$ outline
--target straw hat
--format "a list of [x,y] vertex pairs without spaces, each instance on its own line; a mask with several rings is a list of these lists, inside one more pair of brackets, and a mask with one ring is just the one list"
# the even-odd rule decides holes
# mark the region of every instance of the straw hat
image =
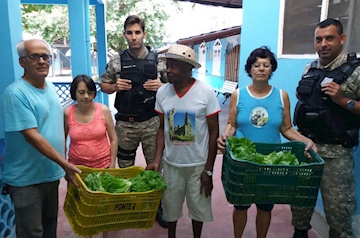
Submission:
[[168,59],[173,59],[188,63],[189,64],[190,64],[196,68],[200,68],[201,66],[201,64],[197,63],[196,60],[196,55],[195,51],[191,48],[185,45],[181,45],[177,44],[178,45],[174,45],[170,46],[170,47],[165,55],[159,58]]

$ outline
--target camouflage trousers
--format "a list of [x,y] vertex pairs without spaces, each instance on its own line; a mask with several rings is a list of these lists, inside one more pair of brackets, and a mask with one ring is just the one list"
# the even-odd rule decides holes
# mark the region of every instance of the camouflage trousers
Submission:
[[[119,150],[118,155],[118,163],[120,168],[124,168],[126,167],[133,166],[135,162],[136,151],[141,141],[142,148],[147,164],[149,164],[153,161],[155,153],[156,145],[156,136],[160,123],[158,116],[155,116],[150,119],[146,121],[142,122],[136,122],[116,121],[116,131],[118,139]],[[132,156],[128,156],[126,160],[120,158],[119,153],[121,153],[121,150],[125,150],[131,152]]]
[[[329,234],[329,238],[352,238],[352,216],[356,210],[354,171],[354,162],[353,153],[348,154],[344,154],[341,158],[335,159],[324,158],[325,162],[320,188],[327,222],[330,227]],[[310,222],[314,208],[301,208],[291,206],[292,214],[292,222],[293,226],[299,229],[305,229],[307,230],[311,228]]]

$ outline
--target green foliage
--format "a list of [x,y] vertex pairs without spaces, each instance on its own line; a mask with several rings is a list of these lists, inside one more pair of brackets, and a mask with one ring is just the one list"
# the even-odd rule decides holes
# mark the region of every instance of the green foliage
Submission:
[[100,178],[101,172],[99,173],[91,173],[86,176],[84,180],[85,185],[91,190],[94,191],[105,191],[104,187],[102,186]]
[[245,160],[253,162],[260,164],[275,165],[299,165],[299,162],[294,154],[291,153],[291,151],[285,151],[287,152],[279,151],[277,152],[275,151],[267,155],[262,154],[257,152],[255,144],[251,141],[245,138],[238,138],[234,137],[229,138],[228,141],[231,150],[235,158],[241,160]]
[[145,30],[147,33],[145,44],[154,48],[163,46],[163,39],[166,34],[166,30],[163,24],[169,19],[168,10],[170,8],[175,8],[179,9],[179,5],[173,0],[154,0],[150,1],[146,0],[107,0],[106,3],[107,15],[106,13],[108,47],[118,52],[127,48],[126,40],[122,37],[123,27],[123,23],[128,16],[133,14],[137,15],[143,19],[145,23]]
[[130,191],[130,186],[131,188],[132,184],[129,180],[117,177],[115,177],[111,175],[107,172],[105,172],[101,177],[100,175],[101,183],[107,192],[112,193],[126,193]]
[[51,44],[53,44],[55,40],[64,38],[69,40],[69,29],[67,7],[60,5],[22,5],[22,14],[23,12],[22,22],[24,31],[33,35],[38,35],[42,36],[45,40]]
[[163,180],[159,173],[151,170],[144,170],[137,174],[137,176],[129,179],[132,183],[132,185],[130,191],[133,192],[144,192],[152,190],[165,190],[166,188],[166,184]]
[[163,180],[159,173],[154,171],[149,170],[145,170],[140,172],[133,178],[126,179],[114,176],[105,171],[105,172],[94,173],[90,173],[85,177],[84,182],[88,189],[95,191],[99,191],[113,193],[141,192],[144,192],[152,190],[166,190],[166,184]]
[[[154,48],[163,46],[163,41],[166,31],[164,24],[169,18],[168,9],[180,9],[179,5],[176,0],[154,0],[150,1],[146,0],[105,0],[106,18],[106,23],[108,48],[117,52],[127,48],[126,42],[122,36],[123,28],[123,24],[127,16],[134,14],[138,15],[144,20],[147,33],[145,44]],[[40,35],[52,45],[56,39],[67,39],[68,42],[70,37],[69,31],[68,10],[66,5],[24,5],[22,7],[23,19],[22,19],[24,31],[34,35]],[[90,6],[90,32],[91,36],[96,38],[96,23],[94,6]]]
[[130,191],[130,188],[132,184],[130,181],[122,178],[118,178],[113,176],[107,172],[101,173],[103,172],[98,172],[100,173],[91,173],[86,176],[84,180],[85,185],[91,190],[93,191],[97,191],[113,193],[125,193]]

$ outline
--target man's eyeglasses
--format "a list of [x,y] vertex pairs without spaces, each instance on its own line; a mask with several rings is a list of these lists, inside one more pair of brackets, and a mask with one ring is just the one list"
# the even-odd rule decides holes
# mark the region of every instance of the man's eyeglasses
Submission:
[[49,61],[51,60],[52,56],[48,54],[44,54],[38,55],[40,54],[32,54],[30,55],[29,55],[21,57],[22,58],[28,57],[30,60],[36,62],[34,61],[39,61],[41,57],[44,61],[50,62]]

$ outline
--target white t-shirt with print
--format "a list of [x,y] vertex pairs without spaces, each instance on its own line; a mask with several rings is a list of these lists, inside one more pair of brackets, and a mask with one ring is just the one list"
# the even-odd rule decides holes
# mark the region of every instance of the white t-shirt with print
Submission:
[[156,100],[155,110],[164,115],[164,128],[165,148],[163,156],[163,161],[177,167],[184,167],[204,165],[207,160],[209,144],[209,137],[208,126],[206,118],[214,115],[220,112],[220,107],[213,89],[205,83],[196,79],[195,81],[184,95],[177,95],[174,88],[173,84],[168,83],[158,89]]

